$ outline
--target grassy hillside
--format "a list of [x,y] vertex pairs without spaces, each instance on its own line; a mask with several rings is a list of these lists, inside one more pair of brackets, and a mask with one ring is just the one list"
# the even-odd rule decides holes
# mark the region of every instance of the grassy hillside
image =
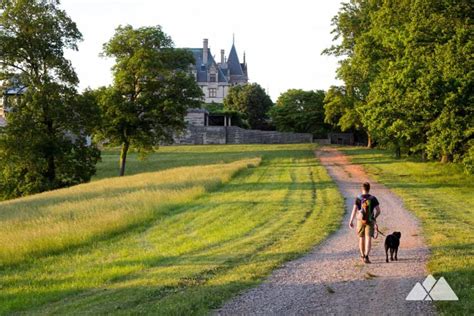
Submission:
[[[166,158],[160,157],[161,152],[154,155],[152,163],[163,166],[168,154],[178,158],[181,150],[189,165],[206,162],[216,163],[216,170],[222,165],[217,162],[239,160],[245,157],[262,157],[261,164],[254,168],[245,168],[228,182],[177,206],[169,208],[160,216],[141,225],[130,227],[120,234],[49,256],[41,256],[36,259],[2,268],[0,272],[0,314],[15,312],[40,313],[99,313],[204,314],[241,290],[258,283],[274,268],[283,262],[303,253],[322,240],[339,225],[343,209],[343,200],[324,169],[314,158],[311,145],[263,146],[241,146],[177,147],[163,153]],[[196,152],[196,159],[192,159],[192,152]]]
[[470,315],[474,314],[474,228],[474,177],[464,174],[462,166],[455,164],[443,164],[435,162],[422,162],[406,159],[396,160],[388,151],[362,149],[358,148],[342,148],[347,154],[351,155],[353,162],[364,165],[366,170],[401,196],[406,206],[421,219],[424,233],[431,250],[431,257],[428,268],[436,277],[444,276],[459,298],[459,302],[437,302],[440,312],[447,314],[457,314]]
[[2,227],[0,231],[0,266],[19,262],[35,257],[56,252],[93,241],[161,216],[165,216],[167,210],[191,201],[213,186],[226,182],[237,172],[251,164],[255,165],[259,163],[259,158],[254,158],[226,164],[206,165],[198,167],[184,167],[153,173],[145,173],[120,179],[107,179],[73,187],[0,203],[0,220]]

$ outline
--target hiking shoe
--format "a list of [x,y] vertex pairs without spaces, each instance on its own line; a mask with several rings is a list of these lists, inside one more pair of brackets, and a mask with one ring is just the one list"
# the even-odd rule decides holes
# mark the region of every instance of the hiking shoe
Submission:
[[369,256],[365,256],[364,259],[364,263],[370,264],[371,262],[368,257]]

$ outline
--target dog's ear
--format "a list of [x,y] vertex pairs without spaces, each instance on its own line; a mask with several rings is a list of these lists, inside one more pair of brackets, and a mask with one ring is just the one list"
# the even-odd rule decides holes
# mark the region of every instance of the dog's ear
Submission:
[[401,232],[394,232],[394,235],[398,237],[400,240],[401,236]]

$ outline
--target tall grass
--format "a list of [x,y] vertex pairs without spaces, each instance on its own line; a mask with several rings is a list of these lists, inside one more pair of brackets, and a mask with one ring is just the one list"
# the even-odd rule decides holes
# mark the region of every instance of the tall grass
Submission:
[[164,215],[168,209],[191,201],[213,186],[229,181],[232,175],[252,164],[258,164],[258,157],[226,164],[207,165],[196,167],[182,167],[154,173],[147,173],[121,178],[107,179],[73,187],[0,203],[0,265],[17,263],[29,258],[52,253],[90,242]]
[[[147,225],[128,230],[124,233],[89,245],[0,270],[0,313],[55,314],[133,314],[174,315],[205,314],[242,290],[259,283],[277,266],[307,251],[339,226],[343,210],[343,200],[324,168],[315,160],[311,145],[295,145],[276,150],[274,146],[255,145],[253,155],[262,155],[262,162],[257,167],[244,169],[228,182],[211,192],[169,210],[166,214]],[[207,150],[211,156],[221,155],[212,148],[200,147],[195,150]],[[239,147],[221,146],[219,151],[234,151]]]
[[396,192],[403,200],[406,206],[421,220],[424,234],[431,251],[428,269],[437,277],[444,277],[459,297],[459,302],[450,302],[436,301],[439,311],[444,314],[474,315],[474,309],[474,198],[474,176],[465,174],[460,164],[444,164],[436,162],[422,162],[411,159],[395,159],[388,151],[346,148],[345,152],[351,155],[353,162],[364,165],[367,171]]

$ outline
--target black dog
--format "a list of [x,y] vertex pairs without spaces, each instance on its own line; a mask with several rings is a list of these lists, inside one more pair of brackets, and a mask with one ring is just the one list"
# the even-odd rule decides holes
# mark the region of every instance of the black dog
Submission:
[[398,260],[397,256],[398,250],[400,243],[401,233],[399,232],[394,232],[390,235],[386,236],[385,243],[386,260],[387,264],[389,262],[388,257],[388,249],[390,249],[390,260],[392,261],[394,260],[393,256],[395,252],[395,258],[396,262]]

